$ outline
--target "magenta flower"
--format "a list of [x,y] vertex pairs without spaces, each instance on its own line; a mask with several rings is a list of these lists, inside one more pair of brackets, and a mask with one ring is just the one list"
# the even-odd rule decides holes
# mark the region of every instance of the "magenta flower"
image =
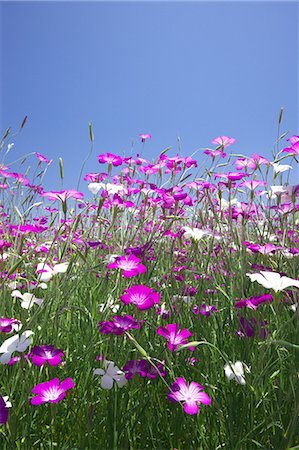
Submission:
[[243,178],[248,176],[248,174],[240,172],[227,172],[229,173],[225,174],[218,173],[214,175],[215,179],[218,178],[224,178],[229,181],[237,181],[242,179]]
[[234,306],[239,309],[245,307],[255,310],[262,304],[265,303],[270,303],[274,300],[271,294],[263,294],[263,295],[252,297],[248,299],[241,300],[236,302]]
[[113,317],[113,321],[103,321],[98,324],[101,333],[105,334],[109,334],[111,333],[116,335],[120,335],[127,331],[131,330],[132,329],[139,329],[143,326],[143,321],[139,323],[131,316],[129,315],[125,315],[127,316],[115,316]]
[[42,162],[44,162],[48,164],[51,162],[51,161],[41,154],[37,152],[35,152],[36,157]]
[[221,156],[221,158],[225,158],[226,157],[226,153],[224,153],[221,149],[217,150],[206,149],[203,153],[213,157],[214,159],[217,156]]
[[60,349],[56,349],[53,345],[43,345],[41,346],[34,346],[31,351],[29,357],[30,357],[33,364],[39,367],[40,367],[48,361],[49,365],[51,366],[55,366],[59,365],[62,361],[61,362],[61,357],[64,356],[64,352]]
[[233,138],[232,138],[225,136],[221,136],[212,140],[212,144],[216,145],[221,146],[224,148],[228,147],[233,144],[234,144],[236,140]]
[[66,379],[60,383],[59,378],[55,378],[51,380],[43,383],[38,384],[33,388],[32,393],[37,394],[37,396],[31,399],[31,405],[37,405],[42,404],[48,402],[52,403],[56,403],[63,399],[66,395],[66,391],[74,387],[74,381],[70,378]]
[[130,278],[138,275],[139,273],[143,274],[146,272],[146,268],[142,263],[141,265],[141,260],[135,256],[131,254],[130,255],[122,256],[116,258],[116,260],[108,265],[108,269],[122,269],[123,271],[123,276],[127,278]]
[[64,190],[62,191],[52,191],[46,192],[42,194],[42,197],[48,197],[49,200],[60,200],[61,202],[65,202],[68,198],[73,198],[78,200],[83,198],[83,193],[79,192],[75,190]]
[[116,167],[122,164],[122,159],[121,157],[108,152],[109,153],[98,155],[98,159],[99,163],[103,164],[107,163],[112,165]]
[[218,311],[218,310],[215,306],[211,305],[205,305],[203,302],[200,309],[200,314],[204,315],[209,317],[213,311],[214,312],[217,313]]
[[147,360],[142,359],[140,360],[131,360],[127,362],[123,368],[123,370],[125,373],[125,379],[132,379],[135,375],[139,375],[144,378],[146,377],[150,379],[155,379],[159,375],[165,377],[167,373],[162,363],[156,361],[155,365],[158,370],[150,364]]
[[[170,351],[174,351],[180,346],[188,343],[188,339],[192,334],[186,329],[179,330],[179,325],[177,324],[168,324],[167,327],[159,327],[156,333],[164,337],[168,340],[168,347]],[[194,350],[194,347],[190,347],[190,350]]]
[[132,303],[136,305],[138,309],[142,311],[149,309],[155,305],[160,303],[160,294],[156,292],[152,289],[144,285],[135,285],[125,290],[126,294],[121,295],[121,300],[126,304]]
[[203,387],[199,383],[192,381],[189,386],[183,377],[179,377],[172,385],[168,394],[168,400],[175,402],[184,402],[184,410],[187,414],[196,415],[198,412],[198,405],[199,403],[207,405],[211,405],[211,399],[207,393],[203,392]]
[[9,333],[14,330],[18,331],[20,327],[21,323],[21,322],[14,318],[0,318],[0,332],[7,333]]
[[150,139],[152,136],[150,134],[142,133],[144,134],[139,134],[139,138],[140,137],[142,142],[145,142],[145,140]]

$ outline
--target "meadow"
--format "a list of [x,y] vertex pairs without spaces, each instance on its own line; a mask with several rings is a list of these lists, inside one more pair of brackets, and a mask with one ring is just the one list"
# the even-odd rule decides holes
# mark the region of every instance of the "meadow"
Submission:
[[[234,137],[222,136],[214,138],[210,148],[199,149],[190,156],[184,156],[170,148],[162,150],[152,162],[144,158],[143,153],[125,156],[102,150],[94,160],[94,172],[81,172],[81,183],[87,184],[89,196],[72,186],[65,188],[63,159],[59,161],[56,191],[46,191],[42,184],[52,160],[34,151],[13,165],[6,161],[12,156],[14,136],[9,128],[1,140],[0,193],[0,273],[1,277],[0,344],[1,383],[0,402],[0,448],[5,449],[198,449],[206,450],[299,449],[299,323],[298,319],[299,185],[289,184],[289,173],[298,170],[299,137],[280,133],[281,116],[272,160],[255,153],[250,156],[239,154]],[[140,137],[141,150],[152,136],[143,133]],[[93,131],[90,123],[90,146],[95,149]]]

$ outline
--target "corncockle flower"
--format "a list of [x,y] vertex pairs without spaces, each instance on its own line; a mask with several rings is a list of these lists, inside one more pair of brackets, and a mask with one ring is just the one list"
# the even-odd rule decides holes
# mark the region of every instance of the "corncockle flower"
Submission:
[[102,183],[93,182],[88,185],[88,189],[92,194],[96,195],[103,186],[103,183]]
[[5,333],[9,333],[13,331],[20,331],[22,325],[20,321],[14,318],[0,318],[0,332]]
[[52,403],[56,403],[65,398],[66,392],[70,389],[74,387],[74,383],[71,378],[67,378],[60,383],[60,380],[57,378],[52,379],[52,380],[38,384],[33,388],[32,393],[37,395],[31,399],[31,405],[39,405],[48,402]]
[[139,329],[142,327],[143,321],[139,323],[131,316],[129,315],[125,315],[127,316],[115,316],[113,317],[113,321],[103,321],[98,324],[101,333],[105,334],[109,334],[111,333],[116,335],[120,335],[132,329]]
[[[187,344],[188,342],[188,338],[193,335],[186,329],[179,330],[179,325],[177,324],[169,324],[165,327],[159,327],[157,330],[157,334],[158,334],[166,338],[168,342],[168,346],[169,350],[173,352],[174,351],[182,345]],[[190,350],[193,351],[195,347],[190,347]]]
[[8,364],[11,358],[13,352],[18,352],[23,353],[28,348],[31,343],[30,336],[34,334],[32,330],[28,330],[19,335],[15,335],[9,338],[3,342],[0,348],[0,353],[4,354],[0,358],[0,363],[4,364]]
[[21,303],[21,307],[25,309],[29,309],[35,304],[41,306],[43,302],[43,299],[36,298],[32,293],[26,293],[22,294],[19,290],[14,290],[11,294],[12,297],[21,299],[22,301]]
[[214,312],[217,313],[218,311],[218,310],[215,306],[211,305],[205,305],[203,302],[200,308],[200,314],[204,315],[209,317],[213,311]]
[[106,303],[103,303],[99,305],[99,311],[102,312],[107,311],[105,310],[110,309],[113,313],[117,313],[120,308],[120,304],[115,303],[115,301],[111,295],[108,295],[108,298]]
[[245,385],[246,383],[244,375],[245,372],[250,373],[250,370],[246,364],[240,361],[236,361],[234,364],[230,362],[230,363],[225,364],[224,369],[226,377],[230,380],[235,380],[238,384]]
[[282,151],[285,152],[289,153],[295,156],[295,155],[299,155],[299,136],[298,136],[295,135],[288,139],[288,140],[291,144],[291,146],[283,149]]
[[64,356],[64,352],[60,349],[56,349],[53,345],[43,345],[41,346],[34,346],[31,350],[29,357],[34,365],[40,367],[48,361],[49,365],[51,366],[55,366],[59,365],[62,361],[61,362],[61,357]]
[[143,274],[146,272],[146,268],[142,263],[141,265],[141,260],[135,256],[131,254],[130,255],[122,256],[119,257],[113,262],[108,265],[108,269],[122,269],[123,271],[123,276],[127,278],[130,278],[138,275],[139,273]]
[[155,305],[160,303],[160,294],[156,292],[152,289],[144,285],[135,285],[125,290],[126,294],[121,295],[121,300],[126,304],[132,303],[136,305],[138,309],[142,311],[149,309]]
[[281,173],[286,171],[293,168],[291,167],[293,166],[287,165],[282,165],[278,163],[271,163],[272,166],[275,173]]
[[131,360],[127,362],[123,368],[125,375],[126,379],[131,379],[137,374],[144,378],[145,377],[151,379],[155,379],[158,375],[164,377],[167,375],[164,366],[161,362],[155,362],[156,369],[149,361],[142,359],[138,360]]
[[36,157],[42,162],[44,162],[48,164],[52,163],[51,162],[51,161],[41,154],[37,152],[35,152]]
[[68,267],[68,263],[63,263],[55,264],[52,268],[49,264],[42,262],[44,263],[39,263],[37,264],[36,273],[38,273],[38,277],[39,281],[44,282],[51,280],[51,278],[55,275],[59,273],[64,273],[67,271]]
[[139,138],[140,137],[142,142],[145,142],[145,140],[150,139],[152,136],[150,134],[142,133],[144,134],[139,134]]
[[236,302],[234,306],[237,308],[241,308],[246,307],[250,309],[256,310],[261,304],[266,303],[272,303],[273,299],[272,295],[268,294],[261,294],[263,295],[251,297],[248,299],[241,300]]
[[239,187],[245,186],[246,187],[252,190],[253,190],[260,186],[266,186],[266,182],[257,180],[249,180],[251,181],[246,181],[239,184]]
[[5,397],[0,396],[0,424],[6,424],[8,420],[8,408],[12,407],[12,405],[10,401],[8,396],[3,396]]
[[257,163],[251,158],[247,158],[243,157],[245,158],[239,158],[233,162],[235,163],[237,171],[238,170],[249,169],[255,170],[257,166]]
[[229,181],[237,181],[242,179],[243,178],[248,176],[248,174],[240,172],[228,172],[227,174],[223,174],[219,173],[214,174],[214,178],[223,178]]
[[204,387],[198,383],[193,381],[188,385],[183,377],[179,377],[171,386],[168,395],[168,400],[175,402],[184,402],[184,411],[188,414],[194,415],[198,414],[198,404],[211,405],[211,399],[207,393],[203,392]]
[[239,322],[240,320],[241,329],[236,332],[237,335],[242,338],[248,337],[250,338],[254,337],[256,333],[260,339],[266,339],[267,335],[268,335],[268,331],[265,326],[269,325],[267,321],[260,321],[258,322],[254,317],[250,317],[248,321],[245,317],[240,317]]
[[299,280],[292,279],[286,276],[282,276],[278,273],[274,272],[261,271],[260,273],[251,274],[247,273],[246,275],[249,277],[252,282],[256,281],[264,287],[268,289],[272,289],[276,292],[280,291],[292,286],[299,288]]
[[184,231],[184,237],[188,239],[191,238],[197,241],[201,240],[203,237],[212,235],[211,234],[211,232],[207,230],[203,230],[196,228],[191,228],[187,226],[183,227],[182,226],[182,230]]
[[113,385],[114,380],[118,386],[120,388],[124,386],[127,382],[124,372],[119,369],[112,361],[105,360],[104,362],[105,370],[101,369],[95,369],[93,373],[95,374],[93,375],[100,375],[102,376],[101,381],[101,387],[104,389],[110,389],[114,386]]
[[79,192],[75,190],[64,190],[60,191],[51,191],[41,194],[42,197],[48,197],[49,200],[54,200],[52,201],[58,200],[64,203],[67,199],[72,198],[77,199],[75,200],[81,199],[84,197],[83,193]]
[[121,157],[108,152],[109,153],[99,155],[98,158],[99,163],[104,164],[106,163],[111,164],[116,167],[122,164],[122,159]]
[[210,156],[214,159],[217,156],[221,156],[219,157],[224,158],[226,157],[226,153],[224,153],[221,149],[217,150],[206,149],[204,152],[204,154],[206,154]]
[[212,141],[212,144],[220,146],[224,148],[228,147],[233,144],[234,144],[236,140],[233,138],[232,138],[225,136],[220,136],[216,138],[215,137]]

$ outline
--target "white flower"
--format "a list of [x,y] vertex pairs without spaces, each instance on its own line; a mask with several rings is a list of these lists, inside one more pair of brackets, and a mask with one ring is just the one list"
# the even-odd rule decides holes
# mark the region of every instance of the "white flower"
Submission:
[[101,383],[101,387],[104,389],[112,389],[114,380],[120,388],[124,386],[127,382],[127,381],[124,375],[124,372],[120,370],[117,366],[114,365],[114,362],[105,360],[104,363],[105,366],[105,370],[101,369],[95,369],[94,371],[94,375],[100,375],[102,376]]
[[115,301],[111,295],[109,295],[106,303],[103,303],[99,305],[100,309],[99,307],[100,312],[104,312],[108,308],[112,310],[113,313],[117,313],[120,308],[120,305],[116,303],[115,302]]
[[43,299],[36,298],[33,294],[29,293],[25,293],[23,294],[18,290],[14,290],[11,294],[12,297],[16,297],[22,300],[21,305],[22,308],[26,309],[30,309],[33,305],[34,303],[40,306],[43,302]]
[[197,241],[201,240],[204,236],[211,235],[211,232],[207,231],[208,230],[203,230],[196,228],[191,228],[187,226],[183,227],[182,230],[184,230],[184,237],[189,238],[191,238]]
[[5,403],[6,408],[8,408],[12,407],[12,405],[10,401],[9,400],[9,396],[4,396],[2,397]]
[[0,348],[0,353],[4,354],[0,357],[0,363],[4,364],[8,364],[11,358],[13,352],[23,352],[27,349],[31,342],[29,338],[30,336],[34,334],[32,330],[28,330],[24,332],[23,331],[22,335],[15,335],[5,340],[2,344]]
[[273,167],[274,172],[277,173],[281,173],[287,170],[292,169],[292,166],[288,165],[281,165],[278,163],[271,163],[271,164]]
[[38,263],[36,271],[38,273],[38,277],[39,281],[44,282],[51,280],[51,278],[55,275],[59,273],[64,273],[67,271],[68,267],[68,263],[60,263],[53,266],[53,269],[51,266],[44,262],[40,263]]
[[283,290],[288,287],[294,286],[299,288],[299,280],[295,280],[285,276],[281,276],[279,273],[273,272],[261,271],[260,273],[250,274],[246,274],[251,280],[252,282],[256,281],[264,287],[268,289],[272,289],[276,292]]
[[245,385],[246,383],[244,376],[244,369],[246,373],[250,373],[250,370],[246,364],[240,361],[236,361],[234,364],[230,362],[229,364],[225,364],[224,369],[226,377],[230,380],[235,380],[238,384]]
[[93,182],[94,183],[90,183],[88,186],[89,191],[93,194],[96,195],[103,186],[103,183],[99,183]]

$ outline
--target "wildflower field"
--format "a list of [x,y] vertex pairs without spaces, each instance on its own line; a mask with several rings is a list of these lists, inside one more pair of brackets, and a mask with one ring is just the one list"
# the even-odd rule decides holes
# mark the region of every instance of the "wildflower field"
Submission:
[[[35,151],[11,165],[8,161],[13,151],[13,136],[8,128],[1,141],[0,191],[0,273],[1,277],[0,344],[0,449],[7,449],[243,449],[299,449],[299,314],[298,301],[299,221],[298,184],[289,182],[289,174],[298,170],[299,136],[280,135],[279,127],[271,161],[261,154],[241,155],[234,138],[222,136],[212,139],[211,148],[201,148],[189,156],[182,156],[180,150],[164,149],[151,162],[143,157],[150,134],[140,134],[139,151],[128,156],[97,150],[93,172],[87,174],[82,166],[80,186],[86,183],[89,195],[83,194],[77,186],[64,186],[63,160],[59,161],[56,191],[47,191],[42,185],[51,160]],[[90,124],[90,149],[96,149]]]

